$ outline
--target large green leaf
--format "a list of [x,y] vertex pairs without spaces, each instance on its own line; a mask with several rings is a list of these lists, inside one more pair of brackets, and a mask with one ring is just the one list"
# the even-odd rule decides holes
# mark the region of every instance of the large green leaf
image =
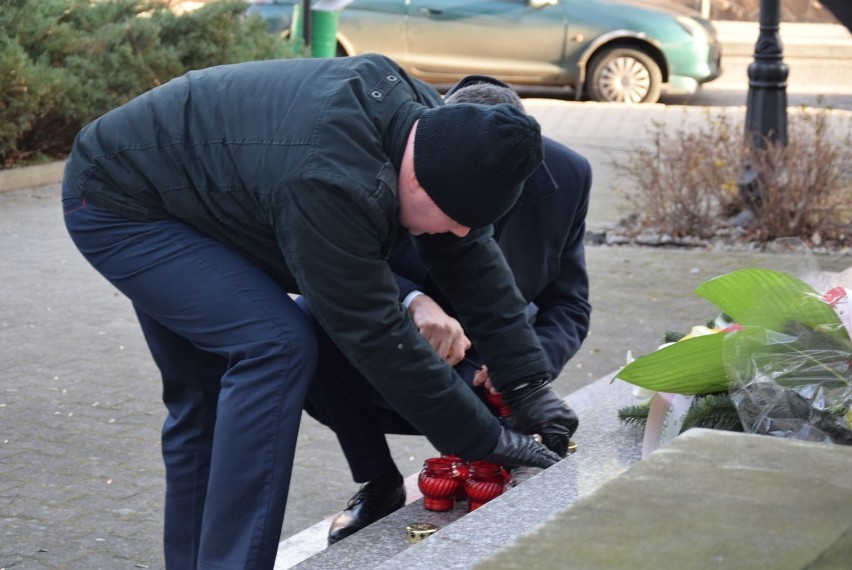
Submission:
[[750,373],[756,365],[785,366],[784,378],[831,380],[839,378],[834,362],[838,353],[843,364],[844,356],[852,351],[852,343],[838,316],[813,288],[789,274],[763,269],[743,269],[709,280],[698,287],[696,293],[716,305],[736,322],[746,328],[741,332],[721,333],[687,339],[639,358],[621,370],[616,377],[646,389],[690,395],[728,390],[734,377]]
[[727,390],[729,386],[729,378],[726,372],[723,359],[722,344],[727,334],[720,333],[690,338],[645,355],[629,364],[617,373],[617,377],[625,381],[651,390],[691,395],[715,392]]
[[825,332],[839,340],[848,340],[848,336],[837,314],[821,297],[817,291],[799,279],[786,273],[763,269],[749,268],[726,274],[705,282],[696,289],[697,294],[714,304],[738,323],[744,326],[754,326],[780,332],[786,331],[791,323],[798,323],[811,329]]

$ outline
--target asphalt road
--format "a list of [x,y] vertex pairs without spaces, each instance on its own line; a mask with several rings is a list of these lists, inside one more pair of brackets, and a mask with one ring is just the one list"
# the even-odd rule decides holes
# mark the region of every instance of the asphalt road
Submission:
[[[830,107],[840,109],[852,110],[852,61],[843,59],[822,59],[790,58],[783,61],[788,68],[787,88],[788,106]],[[723,73],[719,78],[705,85],[694,95],[687,97],[663,97],[662,103],[695,106],[727,107],[746,104],[748,91],[748,66],[753,62],[753,58],[745,57],[725,57],[723,61]]]
[[[788,69],[786,92],[789,106],[828,107],[839,109],[852,110],[852,60],[840,59],[786,58],[784,62]],[[686,96],[662,95],[660,103],[667,105],[684,105],[694,107],[726,107],[746,105],[749,86],[748,67],[755,60],[751,57],[728,56],[723,58],[723,72],[717,79],[701,86],[696,93]],[[525,97],[538,97],[569,101],[574,101],[574,93],[567,89],[519,88],[519,92]]]

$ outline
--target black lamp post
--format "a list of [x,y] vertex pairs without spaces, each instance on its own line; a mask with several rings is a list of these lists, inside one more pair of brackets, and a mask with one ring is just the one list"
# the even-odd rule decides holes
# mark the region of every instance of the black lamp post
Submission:
[[311,28],[312,24],[311,17],[311,0],[302,0],[302,21],[303,45],[310,48],[311,40]]
[[[759,22],[760,30],[754,53],[754,61],[748,67],[749,86],[747,104],[745,132],[750,148],[760,149],[765,147],[766,142],[778,142],[787,145],[787,98],[786,91],[788,68],[783,62],[783,51],[779,33],[780,9],[780,0],[761,0]],[[753,211],[759,206],[761,195],[761,182],[751,160],[746,158],[744,168],[739,181],[739,191],[746,205]]]

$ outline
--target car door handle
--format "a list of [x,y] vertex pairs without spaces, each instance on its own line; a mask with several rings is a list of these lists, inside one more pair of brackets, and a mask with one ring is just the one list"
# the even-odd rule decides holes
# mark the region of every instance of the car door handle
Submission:
[[429,7],[422,7],[420,10],[421,13],[429,15],[439,15],[443,13],[443,10],[438,9]]

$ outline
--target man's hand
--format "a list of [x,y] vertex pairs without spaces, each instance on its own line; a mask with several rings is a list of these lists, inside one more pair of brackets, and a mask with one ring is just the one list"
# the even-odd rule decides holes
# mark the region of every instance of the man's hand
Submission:
[[422,334],[429,342],[438,355],[453,366],[463,359],[467,350],[471,347],[471,343],[458,320],[450,316],[429,296],[422,294],[412,300],[408,308],[409,313]]
[[570,436],[576,431],[578,424],[577,416],[548,384],[544,381],[530,382],[520,388],[502,393],[503,400],[512,410],[513,429],[525,434],[540,434],[544,445],[562,457],[566,457]]
[[497,394],[498,392],[493,386],[488,371],[487,367],[488,366],[484,365],[476,371],[473,380],[473,386],[477,387],[483,384],[487,390],[493,394]]
[[518,466],[529,466],[543,468],[547,468],[561,460],[560,456],[546,448],[531,437],[503,428],[499,437],[495,448],[486,460],[506,466],[510,468]]

